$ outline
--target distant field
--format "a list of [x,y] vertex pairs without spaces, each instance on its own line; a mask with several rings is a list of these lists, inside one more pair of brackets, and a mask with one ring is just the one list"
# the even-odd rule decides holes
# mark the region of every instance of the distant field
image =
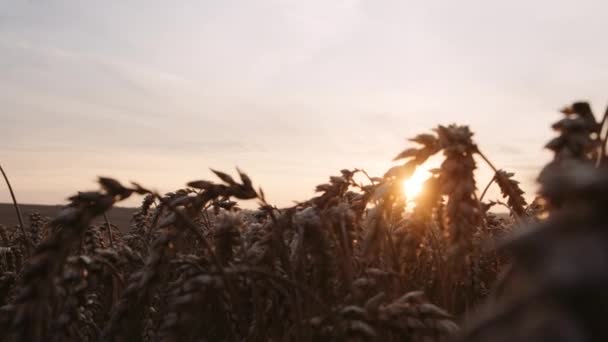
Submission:
[[[128,229],[132,215],[138,210],[136,208],[113,207],[108,213],[109,220],[114,224],[124,231]],[[28,217],[30,213],[37,212],[44,216],[54,218],[62,207],[58,205],[46,205],[22,204],[20,207],[26,224],[28,224]],[[7,226],[14,225],[18,223],[13,205],[8,203],[0,203],[0,223]],[[496,215],[502,218],[506,219],[509,215],[503,212],[497,212]],[[93,222],[98,223],[103,222],[103,218],[98,218]]]
[[[125,208],[117,207],[111,209],[108,213],[109,221],[116,225],[122,230],[128,229],[131,217],[137,209],[135,208]],[[57,205],[46,205],[22,204],[20,207],[26,224],[28,224],[28,217],[30,213],[37,212],[44,216],[55,217],[62,207]],[[18,224],[18,222],[13,205],[6,203],[0,203],[0,224],[9,226]],[[103,222],[103,218],[98,218],[95,223]]]

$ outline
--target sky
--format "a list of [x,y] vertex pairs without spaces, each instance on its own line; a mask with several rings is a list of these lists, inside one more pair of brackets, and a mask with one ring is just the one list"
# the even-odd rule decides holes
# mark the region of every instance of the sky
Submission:
[[[608,103],[607,1],[576,1],[497,1],[477,0],[443,1],[327,0],[117,1],[0,0],[0,161],[12,181],[19,202],[57,204],[78,190],[94,189],[97,175],[114,177],[125,182],[133,180],[163,192],[182,187],[187,181],[212,178],[209,168],[233,172],[237,165],[264,189],[269,201],[281,206],[310,197],[315,186],[343,168],[363,168],[373,175],[382,175],[398,152],[412,146],[406,139],[428,131],[439,124],[469,124],[482,151],[499,167],[515,172],[527,191],[534,192],[536,174],[551,155],[542,148],[552,135],[549,124],[559,119],[558,109],[576,100],[589,100],[599,115]],[[483,188],[492,173],[480,165],[478,187]],[[4,185],[0,189],[0,202],[11,201]],[[124,205],[137,205],[135,198]]]

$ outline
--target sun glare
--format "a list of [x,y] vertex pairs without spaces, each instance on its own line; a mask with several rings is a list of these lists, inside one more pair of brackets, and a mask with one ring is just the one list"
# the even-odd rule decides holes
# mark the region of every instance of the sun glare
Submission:
[[429,170],[428,166],[422,165],[416,169],[412,176],[407,179],[403,181],[403,190],[408,202],[416,198],[416,197],[423,189],[424,182],[429,178],[431,174]]

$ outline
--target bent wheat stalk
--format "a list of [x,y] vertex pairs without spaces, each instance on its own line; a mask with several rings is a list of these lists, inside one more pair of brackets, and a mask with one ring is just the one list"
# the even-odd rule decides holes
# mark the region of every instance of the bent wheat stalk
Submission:
[[0,171],[2,174],[9,190],[13,203],[19,223],[19,226],[24,240],[28,249],[28,254],[32,249],[33,247],[31,242],[25,231],[25,227],[23,221],[22,215],[15,195],[11,184],[4,170],[0,164]]

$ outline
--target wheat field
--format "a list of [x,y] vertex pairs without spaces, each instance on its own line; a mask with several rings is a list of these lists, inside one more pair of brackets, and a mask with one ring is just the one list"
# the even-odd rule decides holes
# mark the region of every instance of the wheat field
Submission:
[[[357,169],[338,170],[327,182],[316,187],[318,196],[283,209],[268,202],[261,187],[238,168],[235,176],[214,169],[217,180],[193,180],[171,193],[159,194],[142,184],[121,182],[110,178],[99,178],[99,190],[77,192],[55,218],[31,213],[24,218],[15,200],[17,224],[0,227],[0,341],[569,341],[607,341],[608,330],[602,322],[608,311],[608,234],[607,226],[608,176],[606,169],[606,115],[598,121],[587,103],[579,102],[563,108],[561,119],[552,125],[557,135],[546,146],[555,156],[538,174],[540,190],[533,202],[528,204],[514,174],[494,164],[476,143],[470,127],[443,124],[414,137],[394,159],[400,163],[379,176]],[[407,199],[402,184],[432,156],[440,156],[442,163],[423,184],[421,194]],[[142,202],[127,226],[116,226],[106,214],[117,202],[138,195]],[[495,172],[490,184],[477,184],[474,171],[480,163],[486,164]],[[489,187],[498,187],[504,199],[490,202],[484,196]],[[239,209],[240,201],[255,201],[258,210]],[[495,208],[509,211],[508,215],[496,215]]]

